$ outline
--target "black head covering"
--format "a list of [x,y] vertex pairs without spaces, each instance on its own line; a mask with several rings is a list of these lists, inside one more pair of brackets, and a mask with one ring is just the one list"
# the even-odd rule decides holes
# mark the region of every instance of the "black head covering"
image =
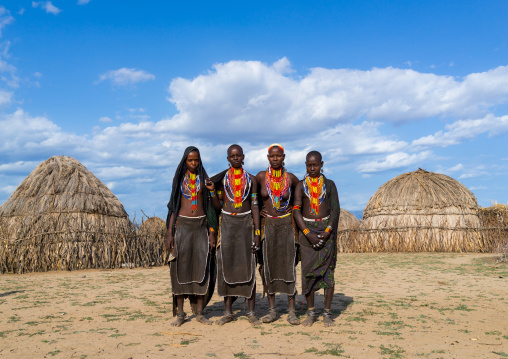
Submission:
[[[178,215],[181,203],[181,194],[180,185],[187,171],[186,159],[191,152],[198,152],[199,164],[197,170],[203,190],[203,205],[207,218],[208,226],[213,228],[216,232],[218,226],[217,217],[214,209],[211,203],[209,190],[205,186],[205,180],[208,176],[203,166],[198,148],[189,145],[185,150],[182,158],[175,172],[172,185],[172,190],[170,200],[167,206],[168,208],[168,214],[166,224],[169,228],[169,221],[172,214]],[[174,223],[176,223],[175,219]]]

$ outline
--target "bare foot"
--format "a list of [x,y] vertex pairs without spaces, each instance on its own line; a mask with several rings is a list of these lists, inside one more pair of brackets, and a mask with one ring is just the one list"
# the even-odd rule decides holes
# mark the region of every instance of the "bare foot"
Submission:
[[269,313],[262,318],[261,321],[264,323],[271,323],[277,319],[277,313],[275,309],[276,308],[270,308],[269,311]]
[[332,318],[332,315],[330,311],[325,310],[325,311],[323,314],[323,320],[325,327],[328,327],[335,326],[335,324]]
[[300,325],[300,321],[296,315],[295,311],[289,311],[288,314],[287,321],[292,325]]
[[178,313],[177,318],[174,322],[170,323],[170,325],[176,327],[180,327],[185,321],[186,314],[184,312],[183,314],[179,314]]
[[234,318],[233,314],[229,313],[225,313],[225,315],[218,320],[214,322],[216,323],[214,324],[220,325],[222,325],[221,326],[234,320]]
[[254,312],[250,312],[246,314],[249,322],[252,326],[258,326],[262,324],[256,316]]
[[203,314],[197,314],[196,317],[196,319],[199,323],[207,325],[211,325],[213,322],[204,317]]
[[313,325],[313,324],[317,319],[315,312],[311,312],[309,311],[306,318],[302,323],[303,326],[309,327]]

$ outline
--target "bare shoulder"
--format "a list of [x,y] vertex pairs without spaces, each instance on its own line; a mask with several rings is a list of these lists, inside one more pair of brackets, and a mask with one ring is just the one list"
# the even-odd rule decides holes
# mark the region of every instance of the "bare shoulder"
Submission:
[[260,183],[265,179],[266,171],[260,171],[255,177],[258,183]]
[[288,176],[290,177],[291,181],[291,183],[296,184],[299,182],[300,182],[298,178],[292,173],[289,173],[288,171]]
[[299,191],[303,190],[303,179],[302,181],[298,181],[295,187],[295,191]]
[[257,176],[255,176],[249,173],[249,177],[253,185],[256,185],[257,183]]

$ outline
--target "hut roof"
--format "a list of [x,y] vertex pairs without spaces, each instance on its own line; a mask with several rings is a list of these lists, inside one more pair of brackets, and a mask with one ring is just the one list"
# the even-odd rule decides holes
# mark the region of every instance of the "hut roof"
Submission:
[[110,190],[94,175],[76,159],[65,156],[55,156],[39,164],[18,187],[11,196],[0,208],[0,216],[6,217],[17,216],[24,216],[28,213],[70,213],[74,212],[99,214],[109,216],[129,218],[122,204]]
[[402,174],[383,184],[369,200],[364,210],[363,220],[378,216],[403,215],[477,215],[478,209],[477,201],[473,193],[455,179],[445,175],[419,169],[415,171]]
[[353,214],[346,210],[342,208],[341,207],[339,222],[338,228],[339,232],[341,230],[355,228],[359,226],[360,225],[360,221]]
[[64,219],[74,218],[66,223],[67,228],[73,229],[79,226],[81,231],[84,226],[88,229],[96,230],[96,226],[89,227],[91,221],[102,227],[104,231],[111,232],[124,231],[125,227],[131,225],[127,214],[122,204],[112,192],[94,175],[76,159],[65,156],[55,156],[39,164],[18,187],[4,204],[0,206],[0,217],[2,221],[4,234],[21,225],[30,226],[30,232],[39,232],[42,224],[41,219],[48,217]]
[[165,233],[166,231],[166,223],[161,218],[154,216],[156,217],[150,217],[143,221],[141,225],[140,225],[138,229],[138,233],[142,234],[151,233]]

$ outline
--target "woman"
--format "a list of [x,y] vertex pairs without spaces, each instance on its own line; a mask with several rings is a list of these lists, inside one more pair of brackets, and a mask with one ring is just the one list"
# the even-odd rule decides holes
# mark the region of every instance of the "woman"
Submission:
[[[170,262],[170,271],[173,295],[173,315],[177,315],[177,319],[171,326],[180,326],[184,323],[186,315],[183,310],[184,298],[189,295],[198,322],[208,325],[212,323],[203,316],[203,310],[206,305],[205,298],[210,299],[213,292],[214,283],[210,279],[211,250],[215,247],[215,232],[217,228],[217,218],[210,200],[210,189],[214,188],[202,165],[199,150],[195,147],[191,146],[186,149],[174,176],[171,196],[168,206],[166,249],[172,253],[174,258]],[[177,309],[177,314],[175,312],[175,302]]]
[[264,235],[262,248],[263,260],[263,276],[265,288],[268,296],[269,308],[269,313],[261,319],[265,323],[271,323],[277,319],[277,312],[275,306],[275,293],[283,293],[288,295],[289,310],[287,319],[290,324],[295,325],[301,324],[295,313],[296,277],[295,265],[296,261],[296,250],[295,237],[292,222],[291,210],[292,194],[298,181],[297,177],[284,169],[284,148],[279,144],[273,144],[268,149],[267,157],[270,165],[266,171],[259,172],[256,177],[263,205],[261,215],[264,219]]

